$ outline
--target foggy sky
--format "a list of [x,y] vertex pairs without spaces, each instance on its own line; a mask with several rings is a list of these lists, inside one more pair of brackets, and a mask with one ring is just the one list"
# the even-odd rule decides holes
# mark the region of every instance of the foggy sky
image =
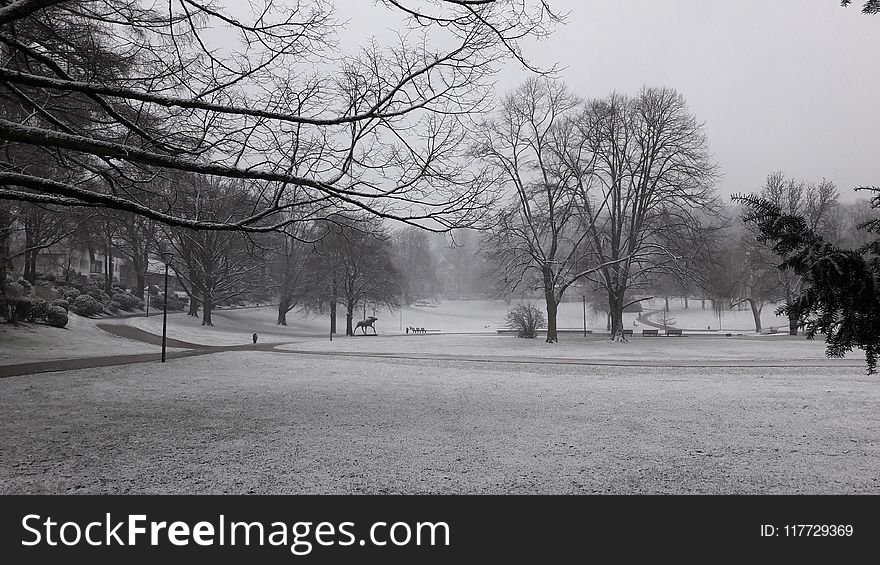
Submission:
[[[559,76],[582,98],[602,97],[614,91],[635,94],[643,85],[673,87],[684,95],[693,113],[705,123],[710,148],[724,175],[717,185],[721,194],[757,191],[769,173],[778,169],[793,177],[817,181],[824,177],[835,181],[845,200],[853,199],[852,187],[880,182],[880,16],[863,16],[856,5],[843,9],[837,0],[618,0],[549,0],[555,11],[569,12],[568,23],[543,42],[525,44],[527,55],[533,62],[549,68],[555,61],[566,67]],[[340,18],[349,20],[348,40],[366,34],[386,39],[397,18],[366,0],[336,0]],[[523,82],[529,73],[513,62],[499,75],[499,95]]]

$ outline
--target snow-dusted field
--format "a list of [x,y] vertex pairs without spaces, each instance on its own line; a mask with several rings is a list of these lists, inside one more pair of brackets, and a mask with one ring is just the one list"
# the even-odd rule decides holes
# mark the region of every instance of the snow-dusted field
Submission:
[[820,340],[809,341],[802,337],[740,335],[731,337],[699,335],[669,338],[665,337],[647,338],[636,335],[624,343],[610,342],[607,335],[592,335],[587,338],[574,334],[561,334],[559,343],[549,345],[540,337],[533,339],[521,339],[508,335],[427,334],[423,335],[363,337],[337,337],[331,342],[327,339],[306,341],[280,346],[280,349],[291,351],[344,352],[373,354],[440,355],[462,355],[491,358],[502,357],[523,357],[579,359],[601,362],[628,361],[663,364],[676,363],[706,363],[716,361],[744,361],[775,365],[805,361],[821,361],[830,365],[863,363],[863,354],[859,351],[851,352],[845,360],[826,360],[824,343]]
[[[151,363],[0,378],[0,494],[36,493],[880,493],[880,391],[876,377],[866,377],[860,351],[842,360],[826,360],[823,342],[787,336],[697,335],[680,338],[645,338],[637,335],[622,344],[596,334],[563,333],[558,345],[497,334],[506,308],[502,302],[461,302],[403,310],[403,324],[442,330],[428,335],[400,334],[400,319],[381,314],[378,337],[326,337],[326,319],[299,319],[291,314],[288,328],[277,327],[271,307],[217,312],[214,328],[201,328],[199,320],[179,314],[169,316],[169,338],[212,345],[243,345],[256,330],[262,342],[287,343],[274,352],[229,352]],[[73,317],[69,331],[41,327],[0,329],[5,363],[157,350],[155,346],[111,336],[95,327],[96,321]],[[113,320],[161,334],[161,316]],[[584,315],[568,303],[567,316]]]
[[875,377],[864,377],[861,367],[818,368],[651,368],[335,358],[277,353],[226,353],[172,361],[166,364],[134,365],[0,379],[0,493],[841,493],[880,493],[880,388]]

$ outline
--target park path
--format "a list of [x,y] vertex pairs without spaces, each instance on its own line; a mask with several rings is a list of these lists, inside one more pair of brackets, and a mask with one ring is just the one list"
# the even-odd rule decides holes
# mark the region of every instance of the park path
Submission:
[[[39,373],[81,369],[140,363],[157,362],[161,360],[161,352],[148,353],[116,355],[63,359],[23,363],[0,366],[0,378]],[[166,351],[166,360],[235,351],[270,351],[283,343],[246,344],[231,346],[211,346],[186,342],[174,339],[166,339],[166,347],[181,349],[185,351]],[[97,327],[114,335],[154,345],[161,346],[161,337],[129,325],[106,322],[98,322]]]

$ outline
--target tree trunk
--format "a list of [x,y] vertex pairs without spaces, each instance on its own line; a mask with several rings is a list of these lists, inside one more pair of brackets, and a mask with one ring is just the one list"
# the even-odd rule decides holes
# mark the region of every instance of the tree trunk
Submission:
[[32,284],[34,284],[36,280],[35,257],[35,250],[27,251],[24,256],[24,261],[23,278]]
[[139,298],[144,299],[144,289],[146,282],[146,276],[145,272],[147,263],[146,260],[146,254],[139,253],[135,250],[129,257],[131,260],[135,278],[135,287],[132,293]]
[[105,244],[104,250],[105,272],[105,281],[104,290],[108,295],[112,296],[113,291],[112,287],[113,273],[113,261],[112,252],[109,244]]
[[558,343],[557,326],[557,314],[558,306],[556,302],[552,297],[548,297],[546,306],[547,310],[547,334],[546,343]]
[[334,273],[331,285],[330,308],[330,331],[331,335],[335,335],[337,332],[337,283],[336,278]]
[[11,223],[11,215],[5,210],[0,209],[0,295],[5,295],[6,291],[6,276],[9,252],[9,238],[11,231],[10,227]]
[[144,298],[145,276],[144,272],[142,270],[136,273],[136,283],[135,296],[142,299]]
[[557,326],[557,303],[553,283],[553,272],[548,268],[542,269],[547,318],[547,332],[546,343],[558,343]]
[[684,308],[686,311],[689,307],[689,300],[687,295],[686,295],[682,298],[684,298]]
[[705,304],[705,297],[701,297],[701,309],[704,310],[706,309]]
[[787,315],[789,323],[789,334],[795,336],[798,334],[799,319],[791,312],[790,308],[793,301],[792,291],[790,285],[786,282],[786,302],[789,307],[789,311]]
[[195,296],[191,296],[189,305],[188,310],[188,316],[198,317],[199,304],[199,300]]
[[286,315],[290,309],[291,299],[289,296],[281,295],[279,298],[277,325],[287,326]]
[[330,330],[331,334],[337,334],[337,303],[334,301],[330,301]]
[[755,323],[756,329],[756,333],[760,333],[762,329],[761,322],[761,314],[762,306],[758,306],[757,301],[750,298],[748,301],[752,312]]
[[623,305],[624,297],[622,292],[609,292],[609,311],[611,326],[611,339],[617,341],[623,340]]
[[34,246],[34,239],[32,229],[29,229],[27,223],[25,225],[25,245],[26,251],[24,255],[24,261],[23,278],[32,284],[36,282],[35,264],[36,264],[35,258],[36,250],[30,248]]
[[202,323],[203,326],[212,326],[213,328],[212,315],[213,305],[211,297],[203,294],[202,305],[203,310]]
[[346,306],[346,336],[354,336],[353,327],[353,311],[356,305],[351,303]]
[[666,296],[664,297],[665,303],[664,310],[665,312],[669,312],[669,300],[668,296]]

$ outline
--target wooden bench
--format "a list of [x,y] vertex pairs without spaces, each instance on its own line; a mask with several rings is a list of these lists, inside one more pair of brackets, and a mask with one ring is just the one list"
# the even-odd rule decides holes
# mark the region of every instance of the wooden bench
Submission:
[[632,336],[634,335],[634,330],[623,329],[622,332],[623,337]]
[[667,329],[666,332],[666,336],[669,337],[681,337],[683,336],[682,331],[682,329]]
[[649,329],[646,329],[642,330],[642,336],[645,337],[658,337],[659,335],[659,330],[655,329],[647,330]]

